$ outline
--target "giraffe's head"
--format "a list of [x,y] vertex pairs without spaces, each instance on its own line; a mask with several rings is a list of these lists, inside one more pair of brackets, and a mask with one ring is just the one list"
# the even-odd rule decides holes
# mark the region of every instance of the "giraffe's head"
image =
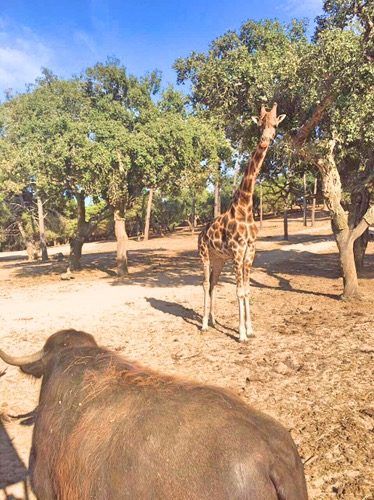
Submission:
[[257,124],[261,132],[260,146],[264,148],[267,147],[274,138],[276,133],[276,129],[286,116],[285,114],[277,116],[277,103],[274,103],[270,111],[267,111],[264,105],[261,106],[260,114],[259,117],[252,116],[252,120]]

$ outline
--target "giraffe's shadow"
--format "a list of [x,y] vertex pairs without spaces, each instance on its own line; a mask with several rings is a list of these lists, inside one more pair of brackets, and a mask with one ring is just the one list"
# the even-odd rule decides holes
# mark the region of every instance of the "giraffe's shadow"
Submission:
[[[170,314],[177,317],[181,317],[185,322],[190,324],[194,326],[200,330],[202,323],[202,316],[194,311],[193,309],[185,307],[181,304],[174,302],[167,301],[150,297],[146,298],[146,300],[153,308],[158,310],[166,314]],[[217,321],[216,322],[215,326],[211,328],[237,341],[238,341],[237,331],[236,330],[221,323]]]

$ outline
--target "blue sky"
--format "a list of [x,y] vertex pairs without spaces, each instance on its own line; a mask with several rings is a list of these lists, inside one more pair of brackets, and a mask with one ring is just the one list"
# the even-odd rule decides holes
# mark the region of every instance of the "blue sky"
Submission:
[[246,19],[277,18],[286,23],[294,17],[307,17],[312,21],[322,11],[322,0],[152,0],[61,0],[0,0],[0,95],[7,89],[22,90],[26,83],[32,82],[39,75],[41,66],[47,66],[60,76],[67,77],[98,61],[104,61],[107,56],[117,56],[132,74],[139,75],[156,68],[162,71],[164,84],[176,82],[172,65],[176,58],[186,56],[192,51],[205,51],[212,40],[229,29],[237,30]]

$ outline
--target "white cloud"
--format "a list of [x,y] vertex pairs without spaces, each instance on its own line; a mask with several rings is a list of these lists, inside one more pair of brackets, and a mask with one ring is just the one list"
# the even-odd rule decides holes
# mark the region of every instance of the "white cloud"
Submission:
[[0,90],[5,90],[10,88],[14,90],[20,90],[24,88],[25,84],[33,82],[41,73],[41,67],[46,66],[51,62],[52,56],[52,52],[44,42],[28,28],[24,27],[20,27],[16,28],[0,18]]

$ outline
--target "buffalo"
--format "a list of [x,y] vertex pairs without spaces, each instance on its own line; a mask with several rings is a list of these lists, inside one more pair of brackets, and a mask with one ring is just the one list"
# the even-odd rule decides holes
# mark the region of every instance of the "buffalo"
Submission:
[[235,395],[226,390],[160,374],[123,358],[116,353],[98,346],[92,335],[77,330],[62,330],[50,336],[41,351],[30,356],[14,357],[0,351],[0,357],[8,364],[19,366],[23,372],[42,379],[39,401],[35,416],[30,462],[31,485],[39,500],[172,499],[201,499],[301,500],[308,499],[303,467],[295,445],[288,431],[274,419],[246,405]]

